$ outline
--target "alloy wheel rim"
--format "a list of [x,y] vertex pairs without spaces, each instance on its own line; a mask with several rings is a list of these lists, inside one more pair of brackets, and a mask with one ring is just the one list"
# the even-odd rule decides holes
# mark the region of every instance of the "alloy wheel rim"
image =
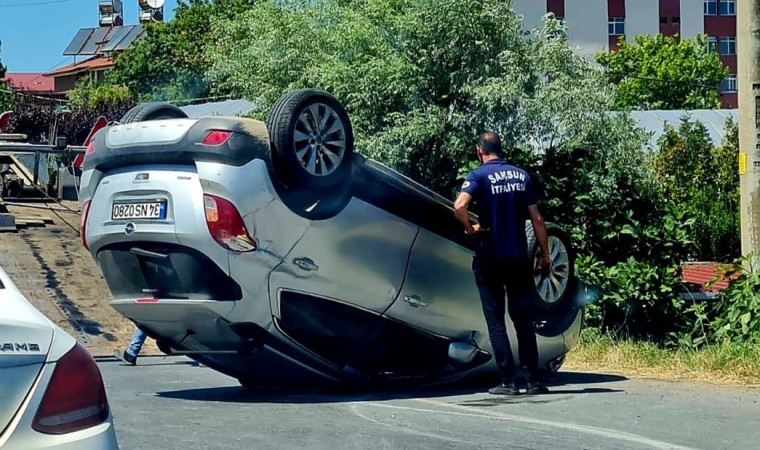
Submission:
[[548,241],[549,246],[552,271],[548,277],[543,277],[541,273],[534,274],[534,282],[537,290],[544,302],[551,303],[556,303],[561,297],[567,287],[570,275],[570,261],[567,249],[562,241],[558,238],[554,236],[549,236]]
[[294,144],[296,156],[303,168],[310,174],[316,176],[326,176],[332,174],[340,165],[344,157],[346,148],[346,132],[345,127],[337,112],[328,105],[321,103],[314,103],[303,109],[298,117],[295,128]]

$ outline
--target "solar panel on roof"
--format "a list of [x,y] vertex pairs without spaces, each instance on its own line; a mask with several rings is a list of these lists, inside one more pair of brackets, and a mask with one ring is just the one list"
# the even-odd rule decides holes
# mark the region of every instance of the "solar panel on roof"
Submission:
[[98,49],[100,45],[99,43],[103,40],[109,30],[109,27],[101,27],[96,29],[90,36],[87,42],[81,50],[79,54],[82,55],[92,55],[96,54]]
[[124,50],[130,46],[133,42],[143,31],[142,27],[138,26],[134,26],[134,27],[125,37],[119,44],[113,49],[119,51]]
[[108,52],[113,51],[115,47],[119,44],[134,27],[135,26],[126,26],[122,27],[114,27],[115,29],[109,34],[107,43],[103,45],[100,49],[101,52]]
[[95,29],[93,28],[87,28],[83,29],[80,29],[69,45],[65,50],[63,54],[67,56],[80,54],[79,52],[87,41],[89,37]]

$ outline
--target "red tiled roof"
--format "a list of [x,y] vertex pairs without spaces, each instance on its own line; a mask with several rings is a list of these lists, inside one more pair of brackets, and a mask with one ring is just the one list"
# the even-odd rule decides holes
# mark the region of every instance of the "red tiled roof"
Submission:
[[694,263],[687,263],[682,266],[682,274],[681,278],[684,283],[691,284],[698,286],[702,292],[718,292],[724,289],[728,286],[730,280],[739,276],[736,273],[729,278],[723,277],[710,287],[707,287],[707,284],[722,273],[721,268],[729,268],[724,264],[709,262],[696,262]]
[[41,93],[54,92],[54,80],[50,77],[46,76],[41,73],[6,73],[6,77],[1,80],[9,83],[14,88],[23,92]]
[[111,58],[98,56],[76,63],[71,64],[55,70],[46,74],[45,75],[53,78],[83,72],[104,69],[113,67],[114,63]]

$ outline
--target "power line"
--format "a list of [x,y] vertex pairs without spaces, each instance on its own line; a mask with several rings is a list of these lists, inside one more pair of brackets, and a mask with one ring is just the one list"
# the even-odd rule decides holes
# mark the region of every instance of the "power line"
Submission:
[[48,1],[32,3],[7,4],[0,4],[0,8],[24,7],[33,6],[40,6],[45,5],[65,3],[73,1],[74,0],[48,0]]

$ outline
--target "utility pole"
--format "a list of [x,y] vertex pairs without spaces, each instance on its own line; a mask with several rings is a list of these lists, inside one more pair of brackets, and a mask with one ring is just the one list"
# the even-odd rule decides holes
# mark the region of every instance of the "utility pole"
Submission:
[[740,203],[741,249],[743,255],[753,254],[760,257],[760,0],[737,0],[737,47],[739,119],[739,145]]

